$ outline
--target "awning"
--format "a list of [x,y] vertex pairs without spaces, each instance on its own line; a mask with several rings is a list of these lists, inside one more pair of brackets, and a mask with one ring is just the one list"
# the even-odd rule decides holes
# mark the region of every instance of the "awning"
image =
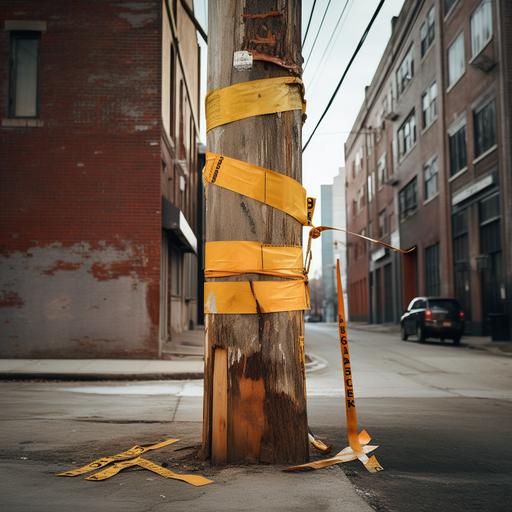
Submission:
[[162,227],[172,232],[180,247],[185,252],[190,252],[197,253],[197,239],[192,229],[188,223],[182,211],[174,205],[166,198],[162,196]]

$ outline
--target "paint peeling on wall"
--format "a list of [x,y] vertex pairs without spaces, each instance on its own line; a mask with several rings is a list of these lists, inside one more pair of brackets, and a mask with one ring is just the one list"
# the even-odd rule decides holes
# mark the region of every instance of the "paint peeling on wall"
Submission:
[[158,274],[153,278],[148,276],[148,260],[142,247],[125,240],[118,240],[115,247],[106,243],[99,243],[94,247],[85,242],[66,247],[56,243],[46,247],[32,247],[25,251],[13,252],[0,258],[0,357],[73,357],[158,356],[158,345],[149,346],[158,325],[158,312],[154,314],[153,305],[147,303],[158,282]]

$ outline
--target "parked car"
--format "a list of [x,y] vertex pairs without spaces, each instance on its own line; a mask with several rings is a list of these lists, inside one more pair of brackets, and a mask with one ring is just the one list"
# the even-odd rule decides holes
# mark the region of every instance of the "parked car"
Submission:
[[415,335],[419,342],[423,342],[429,337],[444,339],[452,339],[455,346],[458,345],[464,331],[464,312],[457,300],[452,298],[430,297],[416,297],[410,303],[400,320],[402,340],[407,340],[409,335]]

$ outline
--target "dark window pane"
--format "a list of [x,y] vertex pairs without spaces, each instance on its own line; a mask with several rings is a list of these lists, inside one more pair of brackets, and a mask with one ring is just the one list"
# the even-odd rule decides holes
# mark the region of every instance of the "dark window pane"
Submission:
[[455,133],[449,137],[450,166],[450,176],[452,176],[467,166],[466,140],[466,126],[464,126]]
[[435,244],[425,249],[425,262],[426,294],[430,296],[436,296],[440,294],[440,284],[439,261],[439,244]]
[[29,33],[25,35],[12,34],[12,60],[11,83],[11,115],[17,117],[37,117],[37,93],[39,38]]
[[475,145],[475,156],[477,157],[482,154],[496,144],[496,120],[495,101],[493,100],[485,106],[474,113]]

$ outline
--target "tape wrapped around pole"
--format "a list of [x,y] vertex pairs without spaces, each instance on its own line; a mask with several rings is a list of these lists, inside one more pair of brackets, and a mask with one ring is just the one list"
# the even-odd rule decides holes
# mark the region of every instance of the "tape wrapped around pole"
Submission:
[[304,89],[302,80],[296,77],[279,77],[273,78],[249,81],[214,90],[206,95],[206,113],[207,131],[219,126],[239,120],[260,115],[270,114],[292,110],[301,110],[305,113],[306,103],[304,96]]

